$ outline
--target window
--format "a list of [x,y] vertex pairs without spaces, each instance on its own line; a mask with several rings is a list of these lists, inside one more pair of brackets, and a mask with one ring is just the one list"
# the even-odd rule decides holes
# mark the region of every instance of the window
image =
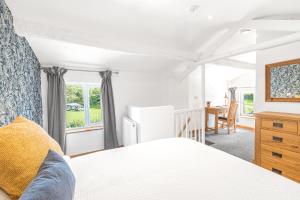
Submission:
[[100,85],[82,84],[74,83],[67,83],[66,86],[67,103],[66,108],[66,125],[68,129],[75,128],[83,128],[101,125],[102,120],[101,97],[101,92]]
[[242,92],[241,95],[241,114],[242,116],[246,116],[253,117],[254,115],[254,92]]

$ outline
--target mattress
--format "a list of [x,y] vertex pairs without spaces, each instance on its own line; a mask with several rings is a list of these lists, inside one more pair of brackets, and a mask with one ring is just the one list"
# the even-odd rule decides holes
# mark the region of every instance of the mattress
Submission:
[[154,141],[117,149],[105,151],[71,159],[70,164],[76,178],[76,185],[75,200],[98,200],[102,199],[109,200],[199,200],[264,200],[268,199],[277,200],[299,200],[300,196],[300,184],[297,183],[259,167],[255,165],[208,146],[186,139],[179,139],[174,138]]

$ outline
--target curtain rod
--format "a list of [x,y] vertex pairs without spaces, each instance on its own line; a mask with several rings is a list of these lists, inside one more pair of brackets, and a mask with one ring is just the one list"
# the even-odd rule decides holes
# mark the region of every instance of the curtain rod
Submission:
[[[107,70],[90,70],[76,69],[69,68],[63,67],[65,68],[69,71],[75,71],[90,72],[97,72],[98,73],[99,72],[103,72]],[[119,74],[119,71],[112,71],[113,74]],[[40,70],[48,68],[49,67],[40,67]]]

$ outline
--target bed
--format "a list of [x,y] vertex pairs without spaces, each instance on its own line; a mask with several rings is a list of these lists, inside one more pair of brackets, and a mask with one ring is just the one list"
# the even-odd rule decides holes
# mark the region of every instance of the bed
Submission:
[[76,158],[70,160],[70,164],[76,178],[76,183],[75,200],[98,200],[102,199],[109,200],[197,200],[201,199],[208,200],[264,200],[268,199],[277,200],[299,200],[300,196],[300,184],[297,183],[252,164],[213,148],[196,142],[191,140],[174,138],[175,139],[164,139],[112,150],[100,152]]

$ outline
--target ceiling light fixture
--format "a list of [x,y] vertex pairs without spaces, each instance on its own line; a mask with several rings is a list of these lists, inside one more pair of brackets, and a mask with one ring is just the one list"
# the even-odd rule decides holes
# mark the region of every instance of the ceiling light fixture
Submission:
[[208,19],[211,20],[213,20],[213,16],[212,15],[208,15]]

